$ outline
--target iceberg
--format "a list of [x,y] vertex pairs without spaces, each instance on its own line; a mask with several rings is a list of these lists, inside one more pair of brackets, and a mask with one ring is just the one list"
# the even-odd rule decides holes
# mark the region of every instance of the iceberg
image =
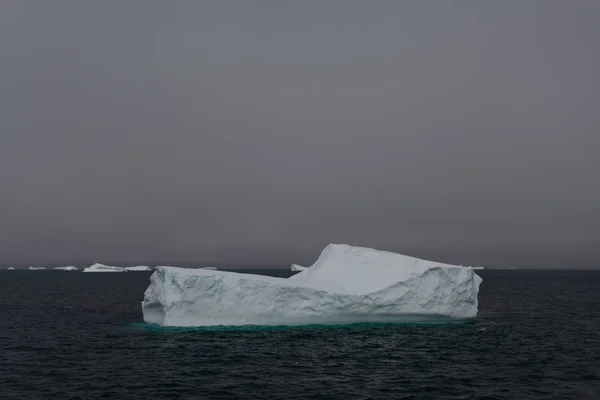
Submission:
[[13,267],[8,267],[7,270],[15,270],[15,268]]
[[207,266],[209,267],[201,267],[201,269],[210,270],[217,270],[217,267],[213,267]]
[[296,264],[292,264],[291,267],[291,271],[297,272],[298,271],[302,271],[308,268]]
[[53,270],[68,271],[77,271],[78,269],[76,267],[72,266],[66,266],[64,267],[57,267],[53,268]]
[[126,272],[125,268],[114,266],[109,266],[98,263],[96,263],[91,266],[84,269],[83,272]]
[[281,278],[232,272],[159,266],[152,275],[142,303],[143,318],[146,323],[181,327],[204,326],[343,324],[366,322],[443,322],[471,320],[477,316],[479,287],[482,279],[470,269],[367,248],[333,244],[327,246],[313,265],[288,278]]
[[133,266],[129,267],[125,267],[125,270],[128,271],[152,271],[152,269],[150,267],[146,266]]
[[30,270],[44,270],[47,268],[43,267],[37,267],[31,266],[27,268]]

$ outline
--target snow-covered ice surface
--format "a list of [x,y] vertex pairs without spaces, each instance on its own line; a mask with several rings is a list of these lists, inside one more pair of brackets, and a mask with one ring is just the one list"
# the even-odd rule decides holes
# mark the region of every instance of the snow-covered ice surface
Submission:
[[206,267],[201,267],[201,269],[210,270],[217,270],[217,267],[214,267],[208,266]]
[[473,269],[423,260],[398,254],[366,248],[343,245],[328,245],[314,264],[288,279],[221,271],[158,266],[150,279],[151,283],[145,292],[142,306],[144,322],[168,326],[268,325],[341,324],[364,322],[446,322],[472,319],[477,316],[479,286],[482,279],[474,273]]
[[301,266],[297,264],[292,264],[291,267],[291,271],[297,272],[298,271],[302,271],[306,269],[307,269],[307,267]]
[[152,271],[152,269],[150,267],[146,266],[133,266],[129,267],[125,267],[125,270],[128,271]]
[[76,267],[72,266],[66,266],[64,267],[57,267],[53,268],[53,270],[68,271],[77,271],[78,269]]
[[30,270],[44,270],[47,268],[43,267],[37,267],[31,266],[27,268]]
[[125,268],[114,266],[109,266],[97,263],[91,266],[84,269],[83,272],[126,272]]

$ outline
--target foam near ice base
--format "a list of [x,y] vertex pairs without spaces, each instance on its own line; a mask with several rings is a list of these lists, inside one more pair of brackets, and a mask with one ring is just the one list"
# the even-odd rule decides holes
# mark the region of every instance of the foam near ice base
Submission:
[[64,267],[57,267],[53,268],[53,270],[68,271],[77,271],[78,269],[76,267],[72,266],[66,266]]
[[132,266],[130,267],[126,267],[125,270],[128,271],[134,271],[132,272],[139,271],[152,271],[152,269],[150,267],[146,266]]
[[344,245],[328,245],[314,265],[287,279],[222,271],[168,267],[158,267],[152,275],[142,303],[144,322],[168,326],[265,325],[341,324],[363,322],[435,322],[472,319],[476,317],[478,304],[477,297],[481,279],[472,269],[418,259],[388,252]]
[[91,266],[84,269],[83,272],[126,272],[125,268],[114,266],[109,266],[97,263]]
[[296,264],[292,264],[291,267],[291,271],[297,272],[298,271],[302,271],[308,268]]

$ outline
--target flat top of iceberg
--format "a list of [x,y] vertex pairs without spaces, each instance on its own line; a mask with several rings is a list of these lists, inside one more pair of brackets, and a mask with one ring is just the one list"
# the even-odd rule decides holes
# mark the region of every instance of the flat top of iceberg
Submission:
[[312,266],[289,278],[297,284],[303,284],[318,289],[350,294],[366,294],[386,288],[393,282],[404,281],[415,274],[421,274],[429,269],[437,267],[441,268],[460,269],[465,268],[459,266],[421,259],[400,254],[368,248],[339,244],[330,244],[323,251],[317,260]]
[[156,270],[172,269],[188,275],[221,275],[226,279],[247,279],[272,283],[287,286],[303,287],[342,294],[361,295],[372,293],[389,287],[392,283],[406,281],[419,275],[433,268],[452,270],[455,275],[465,273],[465,277],[472,273],[472,268],[425,260],[390,252],[342,244],[331,244],[326,247],[313,265],[288,278],[283,278],[217,270],[195,269],[165,266],[157,266]]

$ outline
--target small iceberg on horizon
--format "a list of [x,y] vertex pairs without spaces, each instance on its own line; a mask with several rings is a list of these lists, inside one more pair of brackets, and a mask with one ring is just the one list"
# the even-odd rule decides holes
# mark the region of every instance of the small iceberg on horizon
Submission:
[[15,270],[15,268],[11,266],[12,267],[8,267],[7,270]]
[[306,267],[304,267],[297,264],[292,264],[291,267],[291,271],[295,272],[302,271],[308,268]]
[[179,327],[261,325],[300,325],[321,324],[451,322],[475,319],[478,312],[478,293],[482,279],[469,268],[429,261],[394,253],[355,246],[332,244],[326,247],[313,265],[288,278],[283,278],[223,271],[158,266],[152,275],[142,303],[143,318],[146,323],[164,326]]
[[63,267],[57,267],[53,268],[53,270],[66,271],[78,271],[78,268],[77,268],[73,266],[65,266]]
[[37,267],[31,266],[27,268],[29,269],[27,270],[44,270],[47,268],[43,267]]
[[136,272],[141,271],[152,271],[152,269],[148,266],[132,266],[130,267],[125,267],[125,270],[128,271]]
[[98,263],[96,263],[91,266],[84,269],[83,272],[126,272],[125,268],[114,266],[110,266]]

